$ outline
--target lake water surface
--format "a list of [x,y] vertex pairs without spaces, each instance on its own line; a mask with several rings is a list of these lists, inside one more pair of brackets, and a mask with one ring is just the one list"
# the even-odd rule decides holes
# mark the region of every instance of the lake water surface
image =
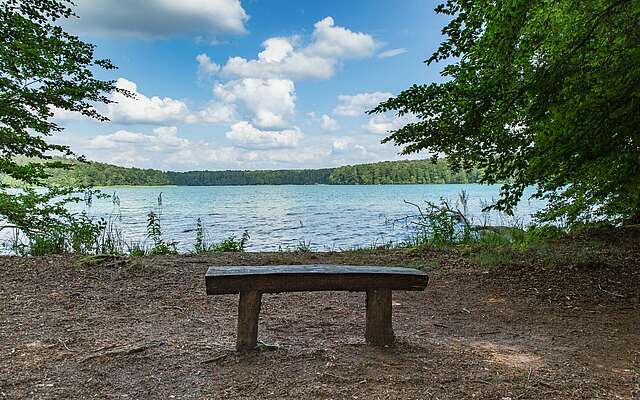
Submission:
[[[91,216],[103,216],[115,220],[128,240],[144,240],[146,236],[147,215],[151,210],[160,215],[163,233],[167,240],[177,241],[180,249],[187,252],[194,243],[196,219],[201,218],[209,240],[219,241],[233,234],[239,237],[245,229],[250,233],[247,251],[271,251],[296,247],[302,241],[315,250],[342,250],[358,247],[403,242],[411,236],[411,228],[395,220],[415,213],[416,209],[403,200],[424,205],[425,201],[437,202],[441,197],[455,201],[462,189],[468,194],[468,213],[479,225],[485,221],[492,225],[530,222],[532,214],[543,206],[543,202],[523,200],[517,210],[515,218],[481,212],[483,205],[489,203],[498,196],[500,186],[444,184],[426,185],[324,185],[304,186],[290,185],[266,186],[161,187],[119,187],[101,188],[105,193],[118,195],[119,206],[110,199],[95,199],[89,209]],[[161,193],[161,206],[157,203]]]

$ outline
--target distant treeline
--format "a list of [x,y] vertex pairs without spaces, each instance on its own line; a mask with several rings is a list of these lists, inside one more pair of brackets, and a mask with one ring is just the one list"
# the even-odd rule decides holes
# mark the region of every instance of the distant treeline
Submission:
[[273,185],[290,184],[303,185],[324,184],[328,182],[333,169],[308,169],[306,170],[267,170],[245,171],[232,170],[224,171],[200,171],[178,172],[167,172],[167,176],[171,184],[181,186],[206,186],[229,185],[265,185],[269,184]]
[[131,168],[96,162],[83,163],[77,162],[71,162],[75,166],[69,170],[56,169],[51,171],[52,175],[50,182],[55,184],[77,186],[119,186],[123,185],[140,186],[149,186],[170,185],[174,184],[169,179],[167,173],[159,170],[149,169]]
[[167,172],[158,170],[121,167],[97,162],[83,163],[68,161],[75,165],[70,171],[54,170],[50,179],[53,184],[81,186],[109,186],[124,185],[143,186],[166,185],[191,186],[291,184],[307,185],[316,184],[389,184],[440,183],[477,183],[480,175],[478,170],[452,172],[445,160],[440,160],[435,163],[429,160],[408,160],[406,161],[391,161],[323,169],[287,170],[225,171],[209,171]]
[[480,175],[479,170],[452,172],[445,160],[438,160],[435,164],[430,160],[404,160],[402,161],[391,161],[340,167],[333,170],[328,179],[328,184],[417,184],[464,183],[474,183],[479,181]]

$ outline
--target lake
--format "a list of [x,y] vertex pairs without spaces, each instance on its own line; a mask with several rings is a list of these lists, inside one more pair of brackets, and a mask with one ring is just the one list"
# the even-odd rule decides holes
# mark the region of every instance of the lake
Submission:
[[[147,215],[151,210],[160,215],[164,235],[167,240],[177,241],[179,249],[186,251],[192,248],[195,236],[194,230],[198,217],[202,220],[209,240],[219,241],[233,234],[239,237],[245,229],[250,233],[247,251],[271,251],[291,249],[304,242],[314,250],[340,250],[403,242],[411,236],[411,228],[397,219],[415,214],[416,209],[403,200],[423,205],[425,201],[438,202],[441,197],[455,202],[462,190],[466,191],[468,198],[468,214],[477,224],[504,225],[530,222],[532,214],[544,205],[541,201],[522,200],[513,219],[497,213],[481,213],[482,207],[499,195],[499,186],[472,184],[436,184],[429,185],[320,185],[308,186],[286,185],[271,186],[143,187],[115,187],[101,188],[105,193],[118,195],[119,206],[110,199],[94,199],[88,210],[91,215],[109,218],[120,226],[127,240],[144,240],[146,236]],[[159,206],[158,197],[163,198]]]

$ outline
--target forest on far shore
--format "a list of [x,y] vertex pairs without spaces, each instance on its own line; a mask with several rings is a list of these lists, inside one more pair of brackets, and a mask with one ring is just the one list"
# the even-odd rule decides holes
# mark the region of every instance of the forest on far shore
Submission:
[[[255,185],[268,185],[291,184],[305,185],[320,184],[430,184],[453,183],[477,183],[480,176],[479,170],[453,172],[446,161],[416,160],[389,161],[367,164],[350,165],[336,168],[314,169],[264,170],[243,171],[237,170],[215,171],[198,171],[178,172],[124,167],[98,162],[83,162],[64,160],[73,165],[70,170],[56,169],[50,171],[51,176],[48,180],[51,184],[67,186],[118,186],[122,185],[141,186],[171,185],[186,186]],[[18,182],[5,180],[14,186],[20,186]]]

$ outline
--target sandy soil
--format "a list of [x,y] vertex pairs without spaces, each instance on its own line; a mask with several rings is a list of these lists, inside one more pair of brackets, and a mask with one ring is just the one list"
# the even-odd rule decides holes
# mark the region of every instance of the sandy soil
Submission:
[[[203,257],[165,257],[109,260],[94,265],[78,257],[0,258],[0,399],[83,398],[179,399],[204,398],[254,399],[271,398],[329,399],[640,399],[640,284],[639,251],[632,249],[616,265],[594,264],[554,270],[517,267],[488,271],[468,266],[458,255],[444,252],[385,251],[336,254],[225,254]],[[394,292],[394,327],[398,344],[393,348],[373,348],[364,344],[364,295],[360,293],[331,292],[264,295],[259,338],[279,348],[242,356],[234,352],[237,296],[205,296],[204,273],[209,265],[255,265],[284,263],[339,263],[426,266],[431,280],[426,292]]]

